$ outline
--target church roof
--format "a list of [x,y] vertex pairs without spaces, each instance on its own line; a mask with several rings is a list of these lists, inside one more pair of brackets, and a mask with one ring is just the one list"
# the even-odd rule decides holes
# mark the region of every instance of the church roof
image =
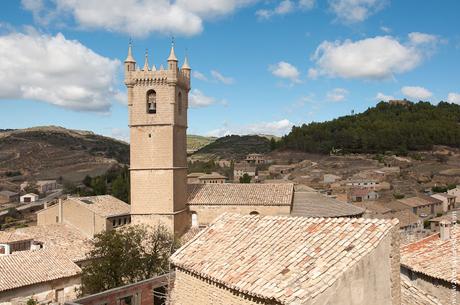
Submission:
[[397,220],[386,220],[355,218],[316,218],[277,216],[256,216],[225,213],[216,219],[210,226],[199,233],[191,240],[172,255],[170,262],[180,270],[184,270],[200,277],[244,294],[285,304],[299,304],[315,298],[329,287],[341,276],[356,263],[375,249],[397,224]]
[[267,184],[223,183],[219,184],[188,184],[188,205],[238,205],[261,206],[290,206],[292,202],[293,192],[293,184]]

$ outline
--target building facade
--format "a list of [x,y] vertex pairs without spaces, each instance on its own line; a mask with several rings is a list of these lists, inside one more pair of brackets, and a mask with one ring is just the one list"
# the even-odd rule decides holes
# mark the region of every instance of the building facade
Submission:
[[191,70],[186,59],[180,70],[173,44],[167,62],[167,68],[157,70],[155,66],[149,66],[147,52],[143,69],[136,68],[136,62],[133,57],[130,44],[125,64],[125,83],[127,87],[130,135],[130,150],[131,210],[133,223],[144,223],[153,225],[161,222],[177,234],[181,234],[187,230],[190,225],[190,219],[186,206],[187,167],[186,152],[186,140],[188,97],[190,86],[190,74]]

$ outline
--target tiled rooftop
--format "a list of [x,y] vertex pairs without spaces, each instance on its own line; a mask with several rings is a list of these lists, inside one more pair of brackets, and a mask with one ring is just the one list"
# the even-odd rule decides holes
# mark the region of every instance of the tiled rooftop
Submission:
[[442,305],[440,301],[435,297],[420,289],[412,284],[407,278],[401,277],[401,305]]
[[442,203],[442,201],[438,199],[429,196],[423,195],[419,195],[419,196],[401,199],[397,200],[400,202],[408,206],[413,207],[417,207],[429,205],[433,204]]
[[0,268],[1,272],[0,281],[0,292],[20,287],[68,277],[76,275],[81,272],[80,268],[66,256],[59,252],[49,249],[42,249],[33,251],[19,251],[10,255],[0,256]]
[[68,198],[83,205],[90,210],[99,215],[103,217],[112,217],[130,214],[130,205],[110,195],[99,195],[101,196],[79,197],[72,197]]
[[23,234],[16,232],[16,230],[10,230],[8,231],[0,231],[0,244],[4,243],[5,244],[12,243],[20,241],[30,240],[31,239],[29,235]]
[[397,220],[385,220],[354,218],[319,218],[268,216],[244,216],[226,213],[220,216],[216,221],[173,254],[171,261],[177,267],[242,293],[261,298],[274,300],[283,304],[301,303],[314,298],[331,286],[340,276],[356,262],[375,249],[381,241],[397,223]]
[[188,184],[188,205],[226,205],[277,206],[282,206],[291,205],[293,194],[293,184],[235,184],[225,183],[221,184]]
[[[460,253],[460,236],[459,227],[455,226],[452,230],[451,235],[451,239],[445,241],[441,240],[439,234],[432,235],[413,243],[401,247],[401,265],[413,271],[421,273],[437,279],[453,282],[453,280],[460,281],[460,264],[457,259],[453,256],[453,249],[455,249],[457,253]],[[455,267],[456,278],[452,274]]]
[[78,230],[66,224],[49,224],[51,225],[33,226],[14,230],[15,235],[29,238],[42,243],[45,249],[49,249],[64,254],[71,260],[77,262],[85,259],[87,253],[91,248],[90,240]]
[[214,173],[207,174],[203,174],[197,178],[201,179],[224,179],[228,178],[216,172],[212,172]]
[[360,207],[355,206],[351,204],[342,202],[326,196],[314,191],[296,191],[294,192],[293,209],[291,215],[293,216],[316,217],[333,217],[356,216],[363,214],[364,210]]

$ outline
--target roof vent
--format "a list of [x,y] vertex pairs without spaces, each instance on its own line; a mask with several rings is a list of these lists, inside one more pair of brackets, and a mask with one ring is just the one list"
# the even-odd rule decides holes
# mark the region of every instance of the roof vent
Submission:
[[93,204],[94,202],[89,199],[81,199],[81,201],[87,204]]

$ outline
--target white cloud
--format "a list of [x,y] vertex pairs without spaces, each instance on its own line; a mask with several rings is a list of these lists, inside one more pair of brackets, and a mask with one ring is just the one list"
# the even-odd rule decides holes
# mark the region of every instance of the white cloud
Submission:
[[65,108],[76,110],[107,112],[113,100],[120,100],[123,95],[115,89],[116,83],[115,77],[120,67],[120,62],[102,56],[94,52],[75,40],[67,40],[60,32],[56,36],[44,35],[31,30],[27,33],[10,33],[6,35],[0,36],[0,93],[0,99],[25,99],[41,101]]
[[347,95],[348,95],[348,91],[346,89],[342,88],[336,88],[332,90],[328,92],[327,91],[326,98],[328,101],[337,102],[343,101],[345,100]]
[[317,69],[311,68],[308,71],[308,78],[313,79],[317,79],[319,75],[319,73]]
[[447,98],[447,102],[451,103],[460,104],[460,93],[455,93],[451,92],[453,93],[449,93]]
[[401,88],[401,92],[406,96],[415,100],[420,100],[425,101],[432,97],[432,93],[428,90],[425,88],[417,86],[406,86]]
[[237,135],[258,134],[276,135],[280,136],[288,133],[294,124],[287,119],[281,119],[283,120],[268,122],[261,122],[240,126],[235,128],[229,127],[227,123],[223,127],[212,130],[207,133],[208,136],[213,136],[220,137],[233,134]]
[[435,35],[428,34],[424,33],[416,32],[408,33],[409,39],[412,43],[417,45],[420,44],[433,43],[437,43],[439,40],[439,38]]
[[274,75],[278,77],[291,80],[294,83],[300,83],[300,79],[299,78],[300,74],[297,68],[288,62],[282,61],[276,64],[272,65],[269,66],[269,71]]
[[208,78],[202,73],[198,71],[192,71],[192,76],[197,79],[204,81],[208,81]]
[[214,70],[212,70],[211,73],[212,77],[216,80],[222,83],[227,85],[232,84],[234,83],[234,79],[230,77],[224,76],[218,71]]
[[389,102],[387,101],[392,100],[396,99],[393,97],[395,96],[390,95],[386,95],[380,92],[379,91],[375,97],[376,100],[380,102],[381,101]]
[[216,98],[205,95],[203,92],[197,89],[194,89],[190,92],[189,97],[189,106],[192,108],[200,108],[210,106],[214,104],[218,104],[218,103],[224,106],[228,106],[228,105],[227,101],[223,100],[217,100]]
[[129,129],[121,128],[110,128],[110,132],[109,136],[128,143],[130,142],[130,134]]
[[391,28],[385,26],[381,26],[380,28],[383,32],[388,33],[390,33],[392,31]]
[[78,26],[91,29],[95,28],[124,33],[134,36],[145,36],[153,32],[170,35],[171,34],[194,35],[202,32],[204,20],[227,15],[242,7],[253,4],[257,0],[215,0],[211,1],[195,0],[179,0],[175,1],[165,0],[158,0],[154,1],[144,0],[60,0],[49,1],[47,8],[41,0],[22,0],[23,7],[33,13],[35,19],[41,23],[47,23],[68,14],[72,15]]
[[331,10],[336,16],[337,20],[349,24],[354,23],[361,22],[365,20],[370,16],[374,14],[382,9],[387,5],[388,1],[384,0],[329,0],[329,6]]
[[[421,42],[421,38],[416,39],[414,35],[407,43],[401,43],[396,39],[391,36],[378,36],[376,37],[355,41],[348,40],[331,42],[327,41],[322,42],[317,48],[312,58],[316,65],[316,69],[320,75],[325,75],[333,77],[375,79],[383,79],[392,77],[396,74],[406,72],[411,70],[418,66],[423,60],[431,54],[432,50],[432,45],[429,46]],[[419,42],[415,45],[414,40]]]
[[271,9],[261,9],[256,12],[256,16],[260,19],[268,19],[274,16],[279,15],[285,15],[293,12],[297,9],[306,10],[311,10],[315,5],[315,0],[300,0],[296,3],[291,0],[282,0],[275,8]]

